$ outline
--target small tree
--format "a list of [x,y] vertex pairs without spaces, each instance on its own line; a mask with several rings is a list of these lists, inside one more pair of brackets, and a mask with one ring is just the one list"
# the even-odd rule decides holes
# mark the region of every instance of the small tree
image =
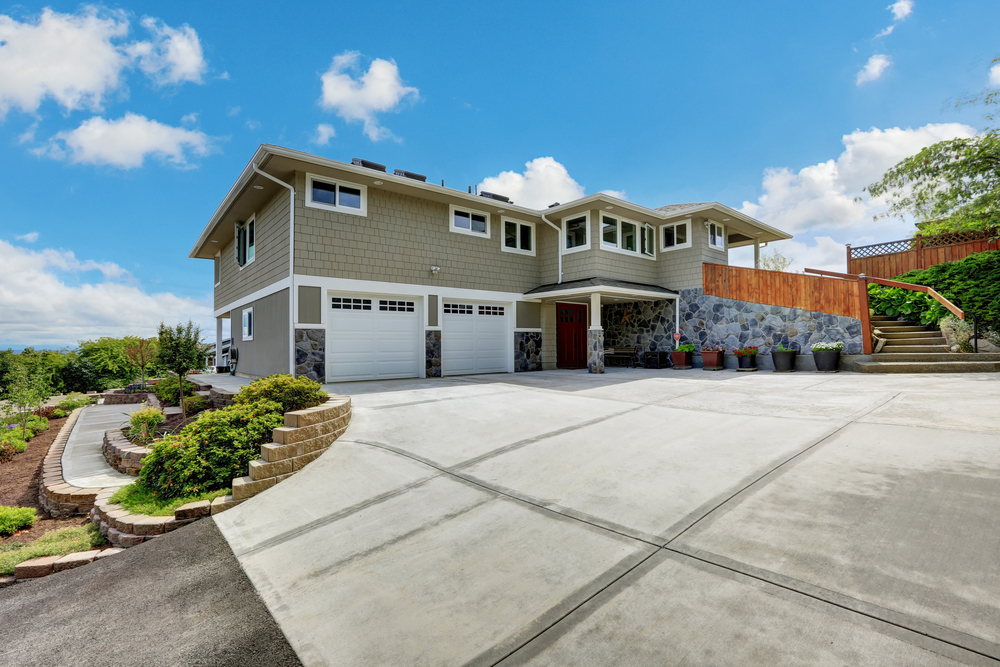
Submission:
[[130,362],[140,368],[142,385],[145,387],[145,369],[156,360],[157,352],[157,348],[156,343],[148,339],[139,338],[136,344],[125,347],[125,352]]
[[768,254],[760,254],[759,268],[762,269],[776,271],[784,271],[794,260],[794,258],[786,258],[779,250],[775,248]]
[[6,405],[4,411],[6,415],[13,415],[17,424],[22,427],[22,440],[27,440],[27,425],[33,412],[41,407],[51,394],[42,374],[36,372],[31,374],[23,365],[17,364],[10,375],[11,382],[8,392]]
[[156,356],[157,363],[167,369],[177,374],[179,378],[178,388],[179,394],[178,400],[182,410],[182,417],[186,420],[186,410],[184,398],[184,387],[185,377],[188,371],[201,367],[202,362],[201,349],[201,330],[190,321],[186,325],[180,324],[172,328],[161,322],[158,328],[158,339],[159,349]]

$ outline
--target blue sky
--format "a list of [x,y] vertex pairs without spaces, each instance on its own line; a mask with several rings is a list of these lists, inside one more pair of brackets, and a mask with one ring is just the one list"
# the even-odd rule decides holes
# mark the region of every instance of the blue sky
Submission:
[[211,264],[186,256],[204,225],[259,143],[274,143],[346,161],[359,156],[426,174],[457,188],[486,183],[526,205],[550,203],[568,194],[611,190],[648,207],[687,201],[717,200],[796,234],[778,247],[802,266],[843,268],[843,244],[889,240],[908,235],[911,221],[871,221],[879,202],[852,203],[859,191],[895,162],[928,144],[983,128],[982,109],[953,110],[953,98],[1000,84],[1000,68],[993,70],[1000,2],[838,2],[834,3],[640,3],[612,7],[607,3],[315,3],[276,11],[274,3],[242,3],[239,10],[216,3],[22,4],[0,7],[0,140],[4,145],[0,252],[10,259],[0,282],[0,347],[58,346],[101,335],[152,334],[161,316],[171,321],[193,317],[211,338]]

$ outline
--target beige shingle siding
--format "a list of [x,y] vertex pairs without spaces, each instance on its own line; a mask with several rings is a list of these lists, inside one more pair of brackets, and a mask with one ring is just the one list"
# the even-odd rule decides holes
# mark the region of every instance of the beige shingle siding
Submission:
[[284,189],[257,212],[255,220],[255,260],[240,270],[235,258],[235,242],[232,235],[221,253],[221,283],[215,290],[215,309],[221,308],[288,276],[288,209],[289,193]]
[[688,248],[659,253],[659,277],[656,283],[673,290],[689,289],[702,287],[702,264],[706,262],[720,264],[728,264],[728,253],[709,248],[709,235],[702,219],[694,219],[691,225],[692,247]]

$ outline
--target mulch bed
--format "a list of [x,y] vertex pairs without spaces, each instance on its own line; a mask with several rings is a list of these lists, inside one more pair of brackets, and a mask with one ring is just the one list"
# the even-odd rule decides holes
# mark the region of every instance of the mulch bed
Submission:
[[11,542],[30,543],[51,530],[67,527],[84,525],[89,519],[85,516],[57,519],[51,519],[38,502],[38,492],[42,474],[44,458],[66,419],[49,419],[49,429],[31,440],[25,452],[15,456],[12,462],[0,464],[0,505],[7,506],[34,507],[38,512],[36,520],[32,528],[4,538],[0,538],[0,545]]

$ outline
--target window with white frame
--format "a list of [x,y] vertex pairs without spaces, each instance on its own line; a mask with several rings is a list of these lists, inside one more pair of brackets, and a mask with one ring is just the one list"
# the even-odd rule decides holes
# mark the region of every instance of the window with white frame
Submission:
[[637,223],[602,213],[601,220],[601,248],[622,251],[628,253],[643,254],[651,257],[655,255],[653,241],[655,233],[650,225]]
[[361,216],[367,216],[367,186],[312,174],[307,174],[306,181],[306,205],[310,207]]
[[221,251],[217,252],[214,258],[214,285],[216,286],[220,285],[221,281]]
[[503,251],[535,256],[535,225],[533,224],[507,218],[502,218],[503,227],[502,246]]
[[564,218],[562,222],[563,226],[564,240],[565,247],[564,254],[568,254],[588,249],[590,247],[589,228],[589,213],[569,218]]
[[661,251],[669,251],[678,249],[691,247],[690,221],[684,221],[661,226]]
[[254,311],[253,307],[242,310],[242,340],[247,341],[252,341],[254,333]]
[[458,207],[453,204],[450,208],[450,230],[454,232],[489,238],[490,234],[490,217],[488,213],[480,211]]
[[255,217],[252,216],[249,220],[235,225],[235,258],[237,263],[241,268],[253,262],[255,257]]
[[721,250],[725,250],[725,225],[711,221],[706,222],[709,232],[709,247]]
[[641,252],[650,257],[655,256],[655,230],[650,224],[644,224],[641,235]]

